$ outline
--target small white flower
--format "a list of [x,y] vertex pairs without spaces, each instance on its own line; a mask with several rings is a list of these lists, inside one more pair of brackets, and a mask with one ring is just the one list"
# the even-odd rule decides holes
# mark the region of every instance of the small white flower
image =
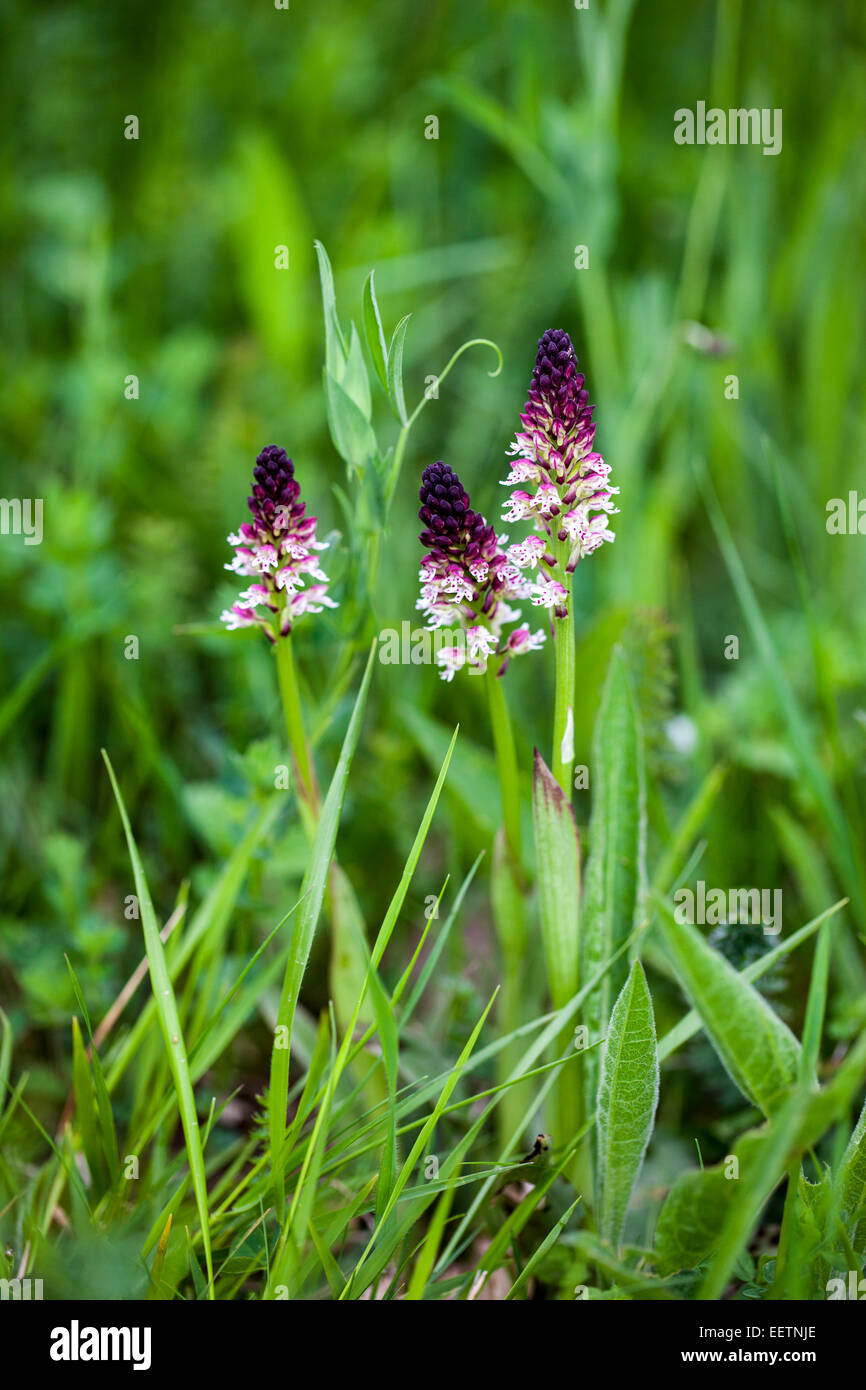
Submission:
[[267,603],[270,597],[270,593],[265,586],[259,584],[255,584],[239,594],[239,602],[246,607],[253,608]]
[[461,669],[466,663],[466,652],[460,647],[444,647],[436,655],[437,664],[442,666],[441,679],[450,682],[457,671]]
[[265,543],[257,546],[255,550],[255,565],[262,571],[274,568],[278,565],[279,559],[278,553],[275,547],[269,543]]
[[511,496],[502,515],[502,519],[510,522],[524,519],[532,515],[534,500],[530,494],[521,490],[516,490]]
[[520,569],[534,569],[545,551],[545,541],[540,535],[531,534],[521,542],[510,547],[507,553],[510,561]]
[[476,660],[480,657],[486,662],[487,657],[496,651],[497,645],[497,638],[493,633],[479,625],[469,626],[466,633],[470,660]]
[[568,591],[562,584],[557,581],[551,579],[538,582],[533,586],[531,594],[531,601],[534,605],[550,608],[564,603],[568,596]]

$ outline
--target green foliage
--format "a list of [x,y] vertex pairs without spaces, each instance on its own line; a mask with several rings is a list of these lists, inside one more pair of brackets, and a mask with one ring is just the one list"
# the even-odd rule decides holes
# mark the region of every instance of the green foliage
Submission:
[[636,959],[612,1012],[602,1054],[596,1114],[598,1137],[597,1207],[599,1232],[615,1249],[619,1246],[630,1196],[638,1178],[653,1126],[659,1091],[659,1068],[652,1002],[643,969]]
[[[594,776],[592,814],[589,831],[590,848],[584,891],[581,974],[585,980],[612,959],[640,922],[645,884],[645,779],[642,734],[628,670],[622,651],[614,650],[594,730],[592,765]],[[592,1043],[605,1035],[614,1002],[624,985],[629,963],[622,957],[607,973],[589,999],[585,1018]],[[598,1084],[599,1053],[588,1053],[584,1074],[587,1112],[593,1110]]]
[[[815,6],[606,2],[582,11],[515,1],[449,8],[387,0],[375,24],[358,5],[255,7],[192,0],[181,9],[7,4],[4,11],[5,188],[0,391],[6,497],[44,500],[42,544],[0,534],[0,875],[0,1273],[42,1276],[50,1299],[572,1299],[579,1283],[592,1299],[820,1299],[866,1259],[866,895],[862,693],[866,679],[863,537],[828,532],[827,503],[859,487],[866,347],[855,292],[866,271],[861,130],[866,112],[864,16],[856,7],[830,7],[815,45]],[[416,618],[418,475],[437,457],[458,468],[477,508],[499,529],[502,461],[517,427],[539,334],[553,323],[569,328],[596,408],[597,444],[619,489],[615,540],[574,574],[574,645],[515,659],[495,687],[369,656],[373,637]],[[253,635],[223,632],[217,614],[234,596],[225,538],[243,520],[253,458],[270,440],[289,449],[339,607],[297,624],[290,674]],[[671,114],[691,91],[725,108],[763,101],[785,110],[783,152],[674,145]],[[738,923],[690,927],[672,919],[672,893],[694,882],[781,890],[782,935]],[[563,775],[563,743],[549,740],[556,694],[589,786]],[[294,758],[326,793],[321,804],[275,774]],[[124,138],[125,109],[140,118],[139,139]]]
[[572,998],[577,988],[580,964],[580,848],[573,810],[536,749],[534,765],[533,806],[541,925],[552,999],[556,1007],[561,1007]]
[[769,1115],[778,1107],[797,1079],[801,1053],[798,1041],[760,993],[712,949],[696,929],[681,921],[666,906],[661,910],[660,921],[666,944],[680,979],[730,1077],[748,1099]]

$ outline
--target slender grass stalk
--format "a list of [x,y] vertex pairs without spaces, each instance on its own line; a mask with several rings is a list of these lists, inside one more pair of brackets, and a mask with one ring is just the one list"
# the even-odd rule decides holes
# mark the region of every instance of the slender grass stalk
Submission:
[[208,1199],[202,1141],[184,1036],[149,888],[122,794],[107,753],[102,753],[118,807],[129,853],[141,914],[142,926],[152,985],[184,1135],[191,1180],[199,1219],[207,1273],[207,1298],[215,1298]]

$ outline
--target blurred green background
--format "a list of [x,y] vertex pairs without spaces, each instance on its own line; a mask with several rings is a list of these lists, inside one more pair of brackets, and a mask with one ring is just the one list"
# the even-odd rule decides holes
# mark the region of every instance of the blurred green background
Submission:
[[[569,329],[596,404],[597,442],[621,490],[616,542],[578,569],[578,763],[584,763],[610,646],[624,639],[636,670],[652,754],[651,865],[705,773],[724,762],[726,783],[707,826],[699,873],[709,884],[783,887],[786,931],[846,893],[852,900],[832,1024],[844,1036],[856,1026],[861,970],[853,935],[866,929],[862,875],[866,539],[826,533],[826,505],[864,477],[866,14],[859,3],[593,0],[580,12],[568,0],[304,5],[129,0],[124,6],[7,2],[3,9],[0,400],[4,496],[44,498],[44,543],[0,536],[0,860],[3,886],[0,997],[31,1075],[30,1103],[54,1114],[68,1087],[69,953],[95,1016],[100,1018],[142,952],[138,925],[122,915],[131,875],[99,750],[106,746],[118,772],[163,917],[188,876],[198,897],[237,838],[253,797],[265,798],[286,755],[272,662],[263,642],[213,628],[233,593],[225,537],[242,519],[254,455],[270,441],[286,446],[322,534],[341,531],[331,566],[340,610],[298,623],[295,643],[321,777],[330,776],[369,633],[417,617],[417,477],[437,457],[458,468],[478,510],[499,518],[505,462],[542,330]],[[489,845],[499,809],[483,700],[471,679],[444,686],[430,667],[377,666],[338,847],[370,925],[381,919],[453,724],[462,730],[447,797],[402,927],[407,943],[423,928],[423,897]],[[373,615],[357,612],[344,516],[333,486],[349,486],[327,430],[322,389],[323,334],[314,238],[323,241],[334,265],[341,320],[360,322],[361,285],[372,266],[387,328],[411,311],[404,368],[410,409],[464,338],[493,338],[505,354],[500,376],[489,348],[466,353],[412,431],[382,557]],[[231,938],[240,957],[281,917],[304,864],[304,836],[288,811],[249,884]],[[697,103],[782,108],[784,149],[675,146],[674,110]],[[516,663],[507,677],[523,768],[549,737],[551,653]],[[446,1014],[459,1010],[461,982],[495,974],[485,887],[479,878],[465,926],[450,949]],[[711,521],[701,470],[710,478],[766,627],[747,623]],[[320,943],[305,990],[313,1006],[327,998],[325,945]],[[247,1041],[234,1062],[258,1076],[269,1044],[263,1027],[260,1052]],[[394,442],[398,427],[377,395],[379,442]],[[289,269],[274,269],[275,246],[289,247]],[[576,793],[578,823],[588,821],[588,794]],[[127,636],[139,638],[139,660],[124,659]],[[123,138],[127,116],[138,116],[139,139]],[[739,636],[739,659],[724,658],[728,636]],[[575,247],[588,247],[589,268],[575,269]],[[129,375],[139,377],[139,399],[124,396]]]

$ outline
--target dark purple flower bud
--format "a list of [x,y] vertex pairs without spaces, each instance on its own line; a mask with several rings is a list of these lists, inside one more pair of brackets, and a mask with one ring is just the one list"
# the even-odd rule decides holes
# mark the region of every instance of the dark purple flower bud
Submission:
[[[421,563],[422,592],[417,607],[426,615],[430,629],[455,625],[459,642],[438,652],[443,678],[449,681],[464,664],[475,670],[483,670],[490,655],[506,655],[513,650],[501,645],[501,627],[516,620],[520,613],[509,606],[510,600],[525,597],[528,590],[518,570],[500,550],[500,539],[484,517],[471,508],[469,496],[456,473],[441,461],[427,466],[422,477],[419,515],[424,527],[419,539],[430,550]],[[525,650],[535,649],[544,638],[543,632],[526,644]]]
[[546,331],[539,340],[535,365],[533,370],[525,413],[534,414],[533,405],[540,405],[544,413],[570,426],[580,417],[584,429],[593,428],[591,418],[594,407],[588,404],[588,393],[584,388],[584,377],[578,370],[577,357],[568,333],[560,328]]

